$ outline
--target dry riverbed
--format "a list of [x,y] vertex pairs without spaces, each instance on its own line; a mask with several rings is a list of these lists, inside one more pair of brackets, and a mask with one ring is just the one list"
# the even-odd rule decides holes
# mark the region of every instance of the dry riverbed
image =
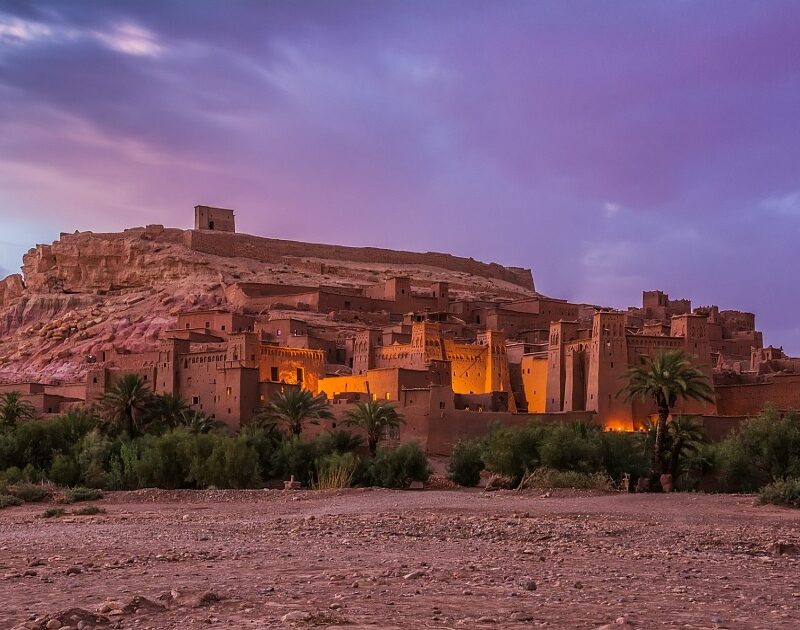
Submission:
[[309,628],[597,628],[609,623],[611,628],[800,628],[800,511],[755,505],[753,497],[691,494],[647,495],[499,491],[394,491],[369,489],[337,492],[227,491],[149,491],[109,493],[96,504],[107,511],[98,515],[40,518],[47,505],[33,504],[0,510],[0,628]]

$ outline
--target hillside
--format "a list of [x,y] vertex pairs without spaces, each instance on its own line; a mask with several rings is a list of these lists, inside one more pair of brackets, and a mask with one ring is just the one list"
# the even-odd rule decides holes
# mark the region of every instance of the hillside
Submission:
[[[64,235],[50,245],[37,245],[23,257],[22,272],[0,281],[0,381],[13,382],[27,381],[46,382],[82,379],[88,368],[87,358],[115,348],[139,352],[154,347],[161,332],[171,327],[174,315],[181,310],[226,307],[225,289],[236,282],[255,282],[310,286],[363,287],[400,274],[411,278],[412,288],[423,290],[433,282],[446,281],[456,298],[505,299],[534,295],[531,271],[437,253],[418,253],[372,248],[358,248],[270,239],[240,234],[187,230],[150,226],[117,233],[78,232]],[[334,321],[323,313],[293,314],[340,329],[352,326]]]

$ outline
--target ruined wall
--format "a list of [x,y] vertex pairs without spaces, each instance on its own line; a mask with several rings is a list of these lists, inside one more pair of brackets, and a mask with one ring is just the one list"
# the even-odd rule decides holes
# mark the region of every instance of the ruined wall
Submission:
[[222,256],[238,256],[250,258],[264,262],[280,263],[284,256],[344,260],[356,262],[419,265],[429,265],[447,269],[510,282],[530,290],[535,290],[531,270],[502,266],[495,263],[486,263],[436,252],[419,253],[366,247],[362,248],[323,244],[313,244],[239,234],[192,230],[184,232],[186,245],[196,251]]

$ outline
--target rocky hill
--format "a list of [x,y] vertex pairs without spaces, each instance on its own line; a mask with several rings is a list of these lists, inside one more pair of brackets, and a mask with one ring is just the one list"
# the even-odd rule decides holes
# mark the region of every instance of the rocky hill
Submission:
[[[87,358],[117,347],[137,352],[154,347],[161,332],[171,327],[177,311],[226,306],[225,288],[236,282],[265,282],[292,285],[358,287],[378,283],[394,275],[409,275],[414,289],[422,289],[437,281],[449,281],[452,295],[485,299],[511,299],[535,294],[531,271],[437,253],[419,253],[294,242],[228,233],[187,230],[150,226],[117,233],[66,233],[51,245],[37,245],[23,257],[22,272],[0,281],[0,382],[81,380],[88,368]],[[309,313],[304,316],[324,321],[326,314]]]

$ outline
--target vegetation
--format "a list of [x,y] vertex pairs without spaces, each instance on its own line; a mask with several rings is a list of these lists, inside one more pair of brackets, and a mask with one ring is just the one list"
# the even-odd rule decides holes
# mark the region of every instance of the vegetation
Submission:
[[42,518],[56,518],[64,516],[67,512],[62,508],[57,508],[49,508],[45,510],[42,514]]
[[770,483],[761,489],[759,496],[759,502],[796,508],[800,508],[800,478],[794,478],[784,479]]
[[103,492],[99,489],[83,487],[82,486],[70,489],[66,494],[66,500],[71,503],[83,501],[91,501],[98,500],[103,498]]
[[21,393],[17,391],[11,391],[0,396],[0,428],[7,427],[15,427],[19,422],[31,420],[36,416],[35,409],[31,403],[23,399]]
[[131,436],[137,436],[143,434],[150,423],[158,418],[159,410],[155,397],[144,380],[136,374],[126,374],[120,378],[102,398],[103,415],[116,430],[126,432]]
[[645,365],[629,369],[626,374],[629,383],[620,393],[628,400],[635,398],[655,401],[658,411],[652,454],[652,474],[655,479],[664,472],[664,445],[668,419],[675,404],[681,400],[694,400],[708,402],[713,402],[713,392],[707,377],[693,365],[691,356],[681,350],[661,352],[654,358],[648,358]]
[[257,417],[257,422],[269,424],[271,423],[285,426],[293,436],[298,437],[302,434],[303,427],[307,424],[318,424],[318,420],[334,418],[324,394],[314,396],[312,392],[305,389],[291,388],[286,388],[277,395]]
[[371,485],[393,488],[406,488],[413,481],[425,482],[429,479],[431,472],[425,453],[417,442],[408,442],[391,449],[382,448],[378,450],[375,458],[369,463],[366,473],[366,478]]
[[71,512],[73,515],[82,516],[101,514],[106,512],[106,510],[97,506],[93,505],[89,505],[76,509]]
[[382,401],[370,400],[366,402],[360,402],[355,405],[355,409],[349,411],[345,414],[344,423],[349,426],[355,426],[361,428],[366,433],[369,452],[374,457],[377,451],[378,445],[387,429],[397,429],[404,420],[394,406]]
[[547,468],[540,468],[525,476],[520,485],[523,488],[556,488],[587,489],[607,491],[613,490],[614,486],[613,480],[606,474],[602,472],[587,473],[572,470],[566,471]]
[[317,480],[313,487],[322,490],[337,489],[341,489],[349,487],[353,484],[354,477],[359,466],[359,459],[352,453],[332,453],[317,460],[316,464],[317,472]]
[[448,478],[459,485],[468,487],[477,486],[480,481],[480,472],[485,469],[485,464],[482,458],[482,454],[484,449],[484,444],[479,441],[459,441],[453,446],[448,467]]
[[15,496],[7,494],[0,494],[0,510],[6,507],[22,505],[22,500]]

